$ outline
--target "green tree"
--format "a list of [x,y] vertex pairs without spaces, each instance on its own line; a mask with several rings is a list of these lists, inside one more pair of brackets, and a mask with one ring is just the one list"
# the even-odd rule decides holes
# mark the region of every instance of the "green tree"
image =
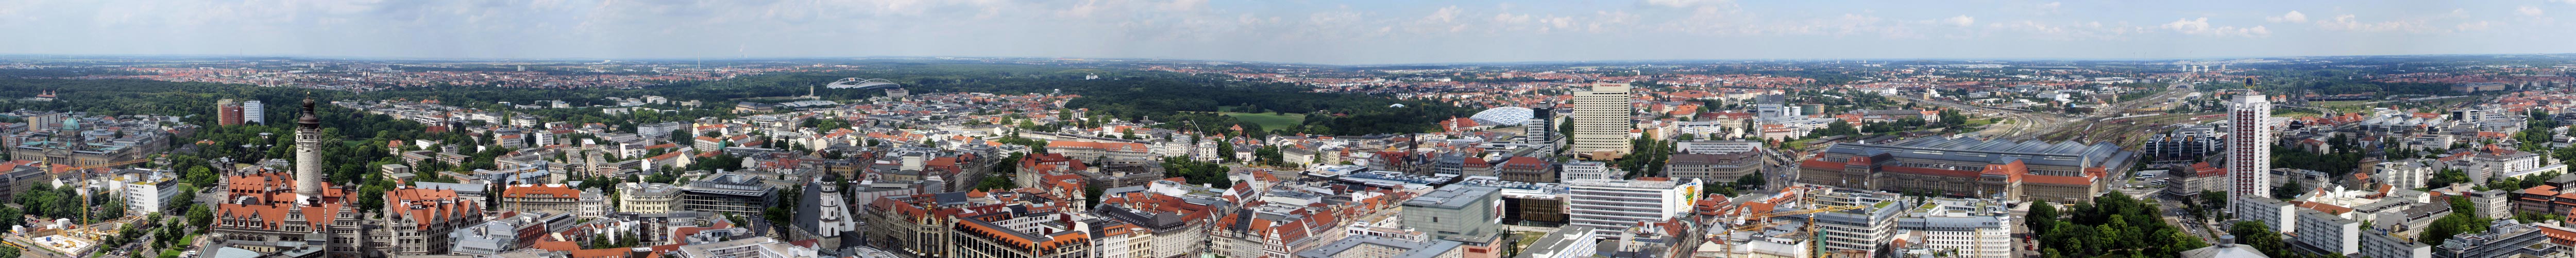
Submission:
[[2058,220],[2059,215],[2056,207],[2043,200],[2034,200],[2030,205],[2029,211],[2026,216],[2025,226],[2030,228],[2034,235],[2045,235],[2049,233]]
[[199,233],[204,233],[212,218],[212,214],[204,204],[194,204],[189,208],[186,216],[192,228],[196,228]]
[[2281,234],[2270,226],[2264,223],[2256,221],[2240,221],[2228,228],[2228,234],[2236,237],[2237,243],[2247,245],[2263,252],[2268,256],[2277,257],[2289,257],[2288,247],[2283,241]]

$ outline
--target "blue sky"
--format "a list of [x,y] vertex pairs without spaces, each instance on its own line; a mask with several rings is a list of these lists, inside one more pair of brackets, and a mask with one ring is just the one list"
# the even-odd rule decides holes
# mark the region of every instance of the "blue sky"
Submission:
[[2576,0],[2468,1],[2104,1],[2097,0],[1837,1],[1622,0],[1502,1],[1141,0],[877,0],[855,1],[779,0],[711,1],[612,0],[400,1],[236,0],[0,0],[0,54],[137,55],[268,55],[344,57],[520,59],[555,58],[600,59],[775,57],[959,56],[1199,59],[1337,64],[1698,59],[1907,59],[1911,58],[2020,59],[2139,59],[2342,55],[2530,53],[2576,53]]

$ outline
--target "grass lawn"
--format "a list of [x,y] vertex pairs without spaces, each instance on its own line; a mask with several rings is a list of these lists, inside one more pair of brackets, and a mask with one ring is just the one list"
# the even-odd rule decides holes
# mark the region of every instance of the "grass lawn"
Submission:
[[1275,114],[1267,113],[1246,113],[1224,112],[1219,114],[1221,114],[1233,117],[1237,119],[1259,125],[1265,130],[1270,130],[1274,131],[1297,126],[1302,124],[1306,114],[1286,113]]

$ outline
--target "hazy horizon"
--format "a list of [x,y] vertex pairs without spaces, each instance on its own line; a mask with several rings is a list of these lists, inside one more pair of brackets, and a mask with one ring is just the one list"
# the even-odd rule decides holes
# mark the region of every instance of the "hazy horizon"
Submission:
[[2373,1],[2301,1],[2267,2],[2186,1],[2145,3],[2080,1],[1864,2],[1744,2],[1720,0],[1472,1],[1340,1],[1140,0],[1030,1],[1009,0],[735,1],[678,2],[586,1],[129,1],[0,0],[0,32],[26,36],[0,40],[0,54],[32,55],[203,57],[249,56],[453,60],[639,60],[953,57],[1153,59],[1351,65],[1769,60],[2153,60],[2323,56],[2576,53],[2576,28],[2558,18],[2576,12],[2576,0],[2441,2]]

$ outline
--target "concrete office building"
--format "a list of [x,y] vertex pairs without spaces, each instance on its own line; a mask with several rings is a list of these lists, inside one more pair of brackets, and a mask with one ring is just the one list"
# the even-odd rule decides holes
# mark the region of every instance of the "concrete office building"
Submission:
[[1595,83],[1589,90],[1573,92],[1572,102],[1573,114],[1572,144],[1569,151],[1581,155],[1590,155],[1592,160],[1612,160],[1630,152],[1632,147],[1627,135],[1634,124],[1630,119],[1633,107],[1629,104],[1631,89],[1628,84],[1618,83]]
[[1687,153],[1670,155],[1666,161],[1667,172],[1671,177],[1682,178],[1696,178],[1706,182],[1733,181],[1746,175],[1758,174],[1762,168],[1767,167],[1770,159],[1764,157],[1757,152],[1736,152],[1720,154],[1709,154]]
[[1702,182],[1696,179],[1682,178],[1642,178],[1633,180],[1614,180],[1590,179],[1569,181],[1565,184],[1568,188],[1568,225],[1595,227],[1600,235],[1620,235],[1620,229],[1633,227],[1639,222],[1659,222],[1666,221],[1691,210],[1696,196],[1702,187]]
[[695,181],[681,187],[681,202],[675,208],[682,210],[719,212],[747,216],[757,216],[771,204],[776,202],[773,187],[766,185],[757,176],[727,173],[714,176],[708,179]]
[[1907,217],[1909,208],[1915,205],[1898,194],[1842,188],[1838,188],[1831,191],[1816,194],[1817,205],[1852,206],[1864,206],[1868,208],[1787,217],[1793,219],[1802,219],[1812,215],[1818,231],[1823,235],[1820,247],[1827,252],[1856,251],[1875,251],[1879,245],[1890,242],[1895,239],[1900,218]]
[[1430,233],[1430,237],[1435,239],[1488,244],[1501,231],[1500,212],[1494,209],[1500,198],[1499,188],[1453,184],[1438,189],[1402,203],[1404,225],[1419,231]]
[[1624,177],[1624,175],[1614,173],[1606,163],[1595,161],[1572,161],[1558,165],[1560,180],[1590,179],[1619,179]]
[[1550,108],[1534,108],[1531,112],[1531,118],[1524,122],[1524,134],[1523,143],[1533,145],[1552,146],[1554,142],[1556,131],[1554,119],[1554,110]]

